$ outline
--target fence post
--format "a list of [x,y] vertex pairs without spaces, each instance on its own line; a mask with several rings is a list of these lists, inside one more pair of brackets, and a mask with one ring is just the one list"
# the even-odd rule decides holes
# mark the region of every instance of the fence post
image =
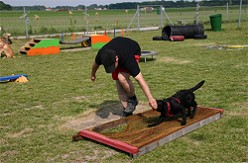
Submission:
[[242,10],[241,12],[242,8],[242,0],[240,0],[240,11],[239,15],[238,28],[240,28],[241,16],[241,14]]
[[140,9],[139,5],[137,5],[138,19],[138,31],[140,31]]
[[228,8],[228,4],[227,2],[226,9],[226,13],[227,19],[228,21],[228,11],[229,13]]
[[160,23],[161,21],[160,25],[161,24],[160,26],[162,29],[163,25],[163,15],[162,10],[163,12],[163,7],[164,6],[160,5]]

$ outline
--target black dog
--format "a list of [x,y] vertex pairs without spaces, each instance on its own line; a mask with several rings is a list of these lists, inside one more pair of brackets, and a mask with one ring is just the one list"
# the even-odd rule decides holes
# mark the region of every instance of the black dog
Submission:
[[188,116],[192,119],[195,115],[197,107],[197,104],[195,100],[195,96],[193,92],[200,88],[204,83],[205,82],[204,80],[200,82],[195,86],[194,87],[187,90],[181,90],[177,92],[172,96],[166,99],[161,100],[157,100],[158,108],[155,110],[157,111],[161,113],[161,114],[158,121],[152,124],[149,124],[148,127],[156,126],[157,125],[163,122],[167,117],[171,117],[174,115],[182,114],[181,115],[182,118],[181,125],[185,125],[187,123],[186,121],[186,117]]

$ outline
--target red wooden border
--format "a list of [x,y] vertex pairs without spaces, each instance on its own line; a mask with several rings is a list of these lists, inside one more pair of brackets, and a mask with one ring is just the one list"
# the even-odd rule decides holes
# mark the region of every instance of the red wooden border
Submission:
[[80,131],[79,135],[83,137],[85,137],[96,141],[113,147],[129,153],[134,154],[138,152],[139,152],[139,151],[138,147],[133,146],[123,142],[116,140],[108,138],[102,135],[92,131],[87,130],[84,130]]

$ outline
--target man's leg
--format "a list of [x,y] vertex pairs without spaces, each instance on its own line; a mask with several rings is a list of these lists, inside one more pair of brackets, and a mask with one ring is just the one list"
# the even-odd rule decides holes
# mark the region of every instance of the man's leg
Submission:
[[125,72],[119,72],[118,75],[118,79],[117,83],[118,94],[122,104],[124,108],[124,116],[132,115],[133,111],[135,110],[136,106],[138,103],[138,101],[135,95],[135,90],[133,82],[130,79],[130,74]]
[[118,93],[119,98],[121,103],[124,109],[125,108],[126,108],[128,104],[127,102],[128,100],[128,96],[123,88],[120,83],[119,80],[116,80],[116,85]]
[[130,74],[125,72],[119,72],[118,75],[118,80],[120,84],[125,91],[128,97],[130,97],[134,96],[135,92],[135,89],[133,83],[130,79]]

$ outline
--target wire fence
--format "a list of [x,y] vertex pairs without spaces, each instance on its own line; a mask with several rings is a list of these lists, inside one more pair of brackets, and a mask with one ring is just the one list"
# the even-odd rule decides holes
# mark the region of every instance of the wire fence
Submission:
[[[196,23],[196,19],[200,23],[210,23],[209,15],[222,14],[222,22],[238,22],[240,16],[241,14],[241,22],[247,23],[248,19],[247,8],[243,7],[240,14],[239,6],[230,6],[227,8],[226,6],[216,7],[207,7],[201,6],[197,12],[196,8],[162,8],[158,6],[146,8],[142,6],[138,8],[139,12],[137,15],[137,9],[107,10],[93,10],[85,11],[81,10],[73,11],[28,11],[27,16],[28,20],[27,25],[29,35],[39,35],[57,33],[80,32],[93,32],[118,29],[136,28],[157,27],[161,27],[173,24],[177,25],[192,24]],[[23,11],[1,11],[1,22],[0,24],[4,30],[13,35],[25,35],[25,29],[26,27],[24,18],[19,18],[23,15]]]

